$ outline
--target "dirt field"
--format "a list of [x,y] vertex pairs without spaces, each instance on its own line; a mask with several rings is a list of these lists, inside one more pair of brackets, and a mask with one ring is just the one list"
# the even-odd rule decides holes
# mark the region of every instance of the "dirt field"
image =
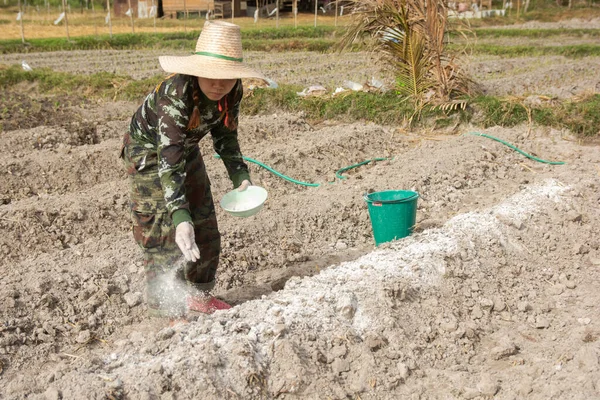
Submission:
[[[269,201],[258,216],[240,220],[217,210],[224,245],[216,292],[237,307],[172,328],[162,319],[146,319],[142,257],[130,234],[126,177],[117,157],[122,135],[138,103],[77,103],[56,116],[51,100],[35,97],[35,87],[18,87],[41,122],[18,120],[13,125],[30,127],[0,132],[0,266],[3,272],[0,282],[0,399],[483,399],[590,399],[600,397],[600,153],[597,143],[580,142],[567,132],[531,126],[483,129],[476,126],[460,126],[452,130],[406,132],[398,127],[339,121],[310,122],[301,114],[274,113],[241,117],[240,140],[244,154],[296,179],[322,184],[316,188],[292,184],[251,163],[253,182],[269,190]],[[600,90],[598,58],[497,59],[489,57],[470,60],[470,68],[488,93],[521,96],[535,102],[538,94],[566,98]],[[342,55],[250,53],[248,60],[278,82],[341,86],[344,80],[389,79],[363,54]],[[416,232],[411,237],[375,248],[363,192],[394,189],[416,190],[419,194]],[[0,63],[12,64],[25,58],[32,67],[50,66],[60,71],[135,70],[135,79],[158,72],[157,52],[76,52],[1,56]],[[230,183],[208,140],[201,144],[217,202],[230,188]],[[479,132],[501,138],[545,160],[566,162],[563,166],[536,162],[495,141],[467,133]],[[334,179],[336,169],[377,157],[391,158],[348,171],[346,180]]]

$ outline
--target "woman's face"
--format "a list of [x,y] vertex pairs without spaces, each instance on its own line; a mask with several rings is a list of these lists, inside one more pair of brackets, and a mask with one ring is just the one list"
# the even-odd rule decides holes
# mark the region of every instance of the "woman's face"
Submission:
[[218,101],[222,98],[232,90],[237,80],[235,79],[213,79],[198,77],[198,80],[201,91],[205,94],[207,98],[213,101]]

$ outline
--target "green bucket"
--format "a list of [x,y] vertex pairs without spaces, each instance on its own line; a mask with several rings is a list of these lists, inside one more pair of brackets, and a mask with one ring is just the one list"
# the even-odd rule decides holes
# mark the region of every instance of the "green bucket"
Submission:
[[417,201],[419,196],[418,193],[411,191],[401,191],[392,190],[365,194],[364,198],[367,203],[376,245],[409,236],[411,234],[416,221]]

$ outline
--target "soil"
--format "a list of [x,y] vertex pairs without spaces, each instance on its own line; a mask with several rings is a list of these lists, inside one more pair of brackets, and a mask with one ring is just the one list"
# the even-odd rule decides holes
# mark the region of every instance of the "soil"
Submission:
[[[600,154],[597,143],[576,138],[568,132],[535,126],[499,127],[458,126],[448,130],[416,131],[364,122],[310,121],[302,114],[275,112],[259,116],[242,115],[239,134],[243,153],[292,178],[320,186],[295,185],[250,162],[253,182],[268,189],[269,199],[259,214],[241,220],[216,209],[224,243],[216,293],[236,307],[170,327],[167,320],[146,318],[142,256],[131,235],[128,211],[127,180],[118,158],[122,134],[138,104],[131,102],[53,102],[35,95],[35,87],[14,87],[22,112],[12,111],[0,135],[0,267],[3,272],[0,282],[0,399],[294,399],[523,399],[588,399],[600,397],[600,224]],[[571,59],[545,57],[534,59],[471,59],[477,79],[490,94],[570,96],[597,91],[599,80],[596,58]],[[330,84],[313,78],[315,73],[331,81],[329,89],[348,80],[385,79],[364,54],[336,56],[309,53],[253,54],[252,61],[279,83]],[[418,191],[417,225],[411,236],[375,247],[364,192],[401,189]],[[114,71],[129,71],[132,66],[120,63],[137,57],[136,79],[159,71],[152,52],[74,52],[68,64],[63,53],[26,54],[28,63],[35,68],[54,58],[56,70],[93,71],[114,55]],[[232,187],[221,161],[214,158],[209,140],[201,143],[216,202]],[[490,134],[546,161],[564,161],[564,165],[537,162],[500,143],[469,132]],[[368,163],[335,178],[337,169],[379,157],[388,160]],[[2,63],[20,62],[24,55],[2,56]],[[542,67],[558,62],[560,69]]]

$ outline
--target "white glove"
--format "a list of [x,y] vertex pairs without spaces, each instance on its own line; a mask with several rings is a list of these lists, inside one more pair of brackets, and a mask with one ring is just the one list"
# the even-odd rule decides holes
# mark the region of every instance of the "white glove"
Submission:
[[248,180],[244,180],[237,189],[237,190],[241,192],[246,190],[250,185],[251,187],[251,182]]
[[192,262],[196,261],[200,259],[200,254],[199,249],[195,241],[195,237],[193,224],[189,221],[185,221],[177,224],[176,231],[175,240],[177,244],[182,252],[186,260]]

